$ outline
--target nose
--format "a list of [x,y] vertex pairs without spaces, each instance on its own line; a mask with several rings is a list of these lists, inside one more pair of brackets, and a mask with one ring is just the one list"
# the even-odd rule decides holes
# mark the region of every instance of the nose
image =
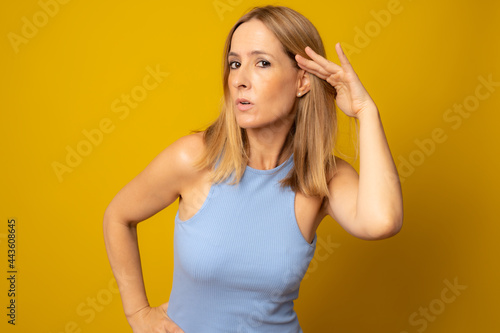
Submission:
[[250,80],[248,71],[245,67],[245,66],[241,65],[239,68],[231,70],[231,82],[234,88],[241,88],[245,89],[250,87]]

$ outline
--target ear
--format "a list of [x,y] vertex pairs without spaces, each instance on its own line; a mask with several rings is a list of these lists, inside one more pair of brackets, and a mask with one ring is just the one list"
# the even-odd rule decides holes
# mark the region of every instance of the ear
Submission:
[[308,93],[310,89],[310,78],[309,74],[306,70],[302,69],[299,69],[298,73],[297,86],[297,91],[296,93],[297,97],[301,97]]

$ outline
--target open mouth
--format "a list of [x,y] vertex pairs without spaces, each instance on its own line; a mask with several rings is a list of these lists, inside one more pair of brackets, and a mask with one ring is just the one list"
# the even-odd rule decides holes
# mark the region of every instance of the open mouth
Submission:
[[245,99],[241,98],[236,100],[237,108],[241,111],[246,111],[252,108],[253,106],[253,104],[249,101]]
[[236,104],[248,105],[253,104],[250,101],[244,98],[239,98],[236,100]]

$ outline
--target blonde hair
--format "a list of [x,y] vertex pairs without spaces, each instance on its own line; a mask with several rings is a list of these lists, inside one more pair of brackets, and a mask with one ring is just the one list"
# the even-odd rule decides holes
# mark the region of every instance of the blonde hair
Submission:
[[[230,31],[226,39],[223,57],[223,81],[224,93],[219,117],[203,132],[205,149],[201,157],[195,162],[195,167],[199,169],[209,168],[211,172],[211,181],[217,183],[225,180],[234,174],[232,185],[239,183],[248,163],[249,144],[245,129],[239,127],[235,118],[233,106],[230,97],[228,79],[230,69],[227,61],[234,32],[240,25],[253,19],[258,19],[273,32],[283,46],[285,52],[299,70],[294,54],[299,54],[307,59],[311,59],[305,52],[305,47],[309,46],[317,53],[326,58],[326,53],[320,36],[313,24],[301,14],[289,8],[281,6],[266,6],[254,8],[239,19]],[[310,74],[310,91],[296,102],[295,120],[286,139],[280,155],[290,156],[293,151],[294,165],[286,176],[280,182],[282,188],[288,186],[295,192],[299,191],[307,196],[330,197],[326,178],[336,167],[334,154],[337,134],[337,124],[335,104],[336,91],[330,84],[314,75]],[[195,130],[190,133],[202,132]]]

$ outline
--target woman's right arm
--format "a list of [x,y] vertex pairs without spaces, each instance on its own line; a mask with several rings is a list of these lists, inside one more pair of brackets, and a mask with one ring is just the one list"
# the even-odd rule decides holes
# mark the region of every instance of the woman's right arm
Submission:
[[167,302],[158,308],[151,308],[146,295],[141,266],[137,235],[137,224],[142,221],[154,215],[171,204],[179,197],[183,185],[189,180],[190,160],[188,149],[192,148],[193,136],[189,135],[177,140],[160,153],[142,172],[120,190],[110,203],[105,212],[103,222],[103,230],[106,249],[111,267],[119,288],[125,315],[134,332],[151,332],[155,329],[162,327],[158,332],[183,332],[166,315]]

